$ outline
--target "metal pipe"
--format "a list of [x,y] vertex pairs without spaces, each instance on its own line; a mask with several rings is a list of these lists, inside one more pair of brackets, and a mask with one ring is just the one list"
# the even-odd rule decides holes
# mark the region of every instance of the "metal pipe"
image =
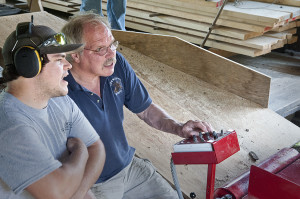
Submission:
[[227,2],[227,0],[224,0],[223,4],[222,5],[217,14],[217,15],[214,20],[212,24],[209,28],[209,30],[207,34],[202,43],[201,47],[203,48],[205,43],[206,43],[206,42],[208,38],[211,33],[212,30],[214,29],[216,22],[218,19],[224,7]]

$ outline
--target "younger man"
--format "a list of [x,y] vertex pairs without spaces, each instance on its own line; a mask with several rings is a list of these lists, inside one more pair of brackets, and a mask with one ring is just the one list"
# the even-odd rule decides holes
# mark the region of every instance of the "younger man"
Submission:
[[96,132],[72,100],[67,95],[68,91],[67,82],[62,79],[68,75],[68,70],[72,67],[69,62],[65,60],[66,52],[74,52],[80,48],[81,44],[66,44],[63,34],[56,33],[47,26],[34,26],[29,22],[18,24],[16,31],[12,32],[6,40],[2,51],[5,64],[0,80],[0,84],[6,84],[6,87],[0,94],[0,198],[19,199],[37,198],[41,199],[74,198],[72,199],[95,198],[89,190],[102,171],[105,159],[105,152],[103,144]]

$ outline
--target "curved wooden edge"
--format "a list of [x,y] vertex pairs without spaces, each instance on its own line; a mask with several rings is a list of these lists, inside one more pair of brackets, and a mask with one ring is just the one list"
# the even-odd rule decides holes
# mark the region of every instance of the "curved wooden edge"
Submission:
[[271,79],[270,77],[237,63],[213,53],[176,37],[126,31],[121,31],[113,30],[114,37],[123,45],[139,52],[154,59],[202,80],[244,98],[254,102],[266,108],[268,108]]

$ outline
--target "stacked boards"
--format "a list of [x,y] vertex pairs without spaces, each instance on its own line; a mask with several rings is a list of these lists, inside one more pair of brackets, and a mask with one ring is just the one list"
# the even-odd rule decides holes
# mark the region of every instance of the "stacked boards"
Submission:
[[[81,0],[41,0],[41,1],[43,8],[46,8],[56,10],[62,12],[68,13],[71,14],[79,11],[79,8],[81,4]],[[27,3],[27,0],[17,0],[20,2]]]
[[[299,26],[300,6],[298,0],[292,0],[278,1],[285,5],[275,4],[271,2],[243,1],[239,0],[238,2],[227,2],[208,39],[204,46],[253,57],[271,52],[271,50],[283,47],[286,44],[290,44],[297,41],[296,31]],[[126,11],[126,27],[135,30],[157,34],[176,36],[190,42],[201,45],[224,0],[166,0],[162,1],[158,0],[150,0],[146,1],[140,0],[128,0]],[[81,0],[42,0],[43,7],[61,11],[71,14],[79,12]],[[103,12],[106,16],[107,0],[102,0],[102,6]],[[19,0],[25,2],[27,0]]]
[[[296,21],[299,17],[300,7],[280,5],[269,3],[246,1],[242,1],[237,4],[233,2],[228,2],[225,6],[219,18],[216,23],[217,26],[213,29],[211,34],[205,44],[205,46],[254,57],[268,53],[272,50],[297,41],[296,33],[297,27]],[[167,1],[151,0],[147,1],[137,0],[127,0],[126,23],[126,27],[150,33],[176,36],[190,42],[201,45],[210,27],[216,16],[222,2],[197,0],[177,0]]]
[[[248,169],[251,164],[255,164],[275,153],[282,148],[290,146],[300,140],[300,129],[287,120],[253,100],[266,99],[265,95],[260,93],[266,92],[270,85],[270,78],[246,67],[226,59],[175,37],[161,36],[154,35],[119,31],[113,31],[114,36],[124,45],[118,49],[127,59],[148,90],[154,102],[164,108],[168,113],[179,121],[184,122],[190,119],[206,120],[212,123],[216,130],[225,129],[233,129],[237,132],[241,150],[237,153],[217,166],[216,181],[216,186],[219,187],[235,178]],[[168,180],[172,182],[169,162],[172,150],[172,145],[182,139],[170,134],[160,132],[151,128],[135,115],[125,110],[125,118],[124,125],[129,143],[137,149],[137,156],[150,159],[159,172]],[[196,193],[197,199],[205,198],[206,174],[207,165],[184,165],[176,167],[182,190],[188,195],[192,191]],[[17,23],[30,20],[32,13],[19,15],[0,17],[0,23],[3,27],[0,36],[0,47],[3,47],[3,42],[10,32],[14,30]],[[56,30],[60,29],[66,21],[44,12],[34,14],[35,24],[46,24]],[[249,151],[254,151],[260,160],[254,163],[248,155]],[[244,94],[240,97],[234,92]],[[202,74],[197,73],[201,68]],[[216,66],[222,64],[222,68]],[[175,48],[173,45],[182,48]],[[207,80],[202,78],[207,76]]]

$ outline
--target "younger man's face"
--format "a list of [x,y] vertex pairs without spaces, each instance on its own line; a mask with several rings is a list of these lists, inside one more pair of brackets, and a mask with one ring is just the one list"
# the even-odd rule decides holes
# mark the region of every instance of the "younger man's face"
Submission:
[[44,95],[46,95],[51,98],[51,97],[55,97],[67,95],[68,91],[67,84],[68,86],[68,82],[62,79],[68,75],[68,70],[72,68],[71,64],[65,59],[67,54],[63,53],[59,53],[57,54],[48,54],[47,56],[49,60],[49,62],[43,67],[41,72],[37,77],[40,86],[43,91]]

